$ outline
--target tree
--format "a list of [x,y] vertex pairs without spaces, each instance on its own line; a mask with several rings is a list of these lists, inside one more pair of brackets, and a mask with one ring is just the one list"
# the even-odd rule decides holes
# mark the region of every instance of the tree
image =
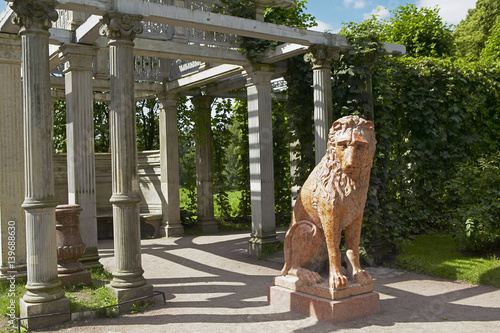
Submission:
[[499,61],[500,57],[500,17],[495,25],[491,30],[491,33],[481,53],[481,59],[488,62]]
[[159,113],[158,104],[155,99],[146,99],[136,103],[136,117],[137,139],[137,147],[139,151],[143,151],[159,149]]
[[432,8],[418,8],[413,4],[408,4],[405,6],[400,6],[395,10],[391,11],[393,15],[390,20],[386,23],[383,37],[386,41],[405,45],[407,54],[414,57],[423,56],[441,57],[449,55],[452,48],[453,43],[451,26],[444,23],[439,15],[439,7]]
[[496,0],[478,0],[475,9],[469,10],[467,17],[461,22],[457,26],[453,34],[456,53],[459,56],[465,57],[476,60],[480,57],[481,53],[494,29],[496,22],[498,22],[500,15],[500,1]]

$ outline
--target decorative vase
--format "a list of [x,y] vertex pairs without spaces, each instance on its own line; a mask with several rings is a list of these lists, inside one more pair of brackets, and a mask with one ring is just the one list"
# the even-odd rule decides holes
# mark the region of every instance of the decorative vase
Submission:
[[58,205],[56,208],[56,229],[57,251],[58,274],[68,274],[83,271],[85,266],[78,260],[85,253],[85,245],[82,240],[79,229],[79,215],[82,209],[79,205]]

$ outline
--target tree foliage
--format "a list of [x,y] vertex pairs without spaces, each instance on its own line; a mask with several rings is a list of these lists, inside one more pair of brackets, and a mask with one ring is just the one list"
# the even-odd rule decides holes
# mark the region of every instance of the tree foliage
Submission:
[[440,16],[438,7],[432,8],[425,7],[419,8],[413,4],[408,4],[391,11],[392,16],[388,22],[384,25],[383,37],[386,41],[405,45],[407,54],[414,57],[423,56],[443,57],[449,54],[452,48],[452,31],[450,26],[443,22]]
[[467,17],[458,24],[453,34],[456,53],[459,56],[477,60],[480,56],[482,51],[485,47],[489,38],[492,34],[500,18],[500,2],[497,0],[478,0],[475,9],[469,10]]
[[155,99],[146,99],[136,103],[136,115],[137,137],[137,149],[140,151],[154,150],[159,149],[159,105]]
[[491,33],[487,40],[483,49],[480,57],[482,61],[489,62],[498,62],[500,59],[500,16],[496,23],[491,30]]

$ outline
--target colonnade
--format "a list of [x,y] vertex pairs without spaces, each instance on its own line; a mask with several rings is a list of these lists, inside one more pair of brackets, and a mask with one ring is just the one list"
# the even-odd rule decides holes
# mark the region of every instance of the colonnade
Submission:
[[[0,109],[2,136],[0,148],[0,216],[2,275],[6,275],[8,270],[27,275],[27,291],[20,303],[21,316],[66,312],[70,308],[57,276],[54,182],[52,173],[53,129],[48,50],[51,21],[56,21],[55,0],[42,0],[43,6],[36,7],[31,1],[15,1],[16,22],[21,26],[20,36],[0,34],[0,81],[7,82],[0,91]],[[120,301],[153,294],[153,289],[143,276],[141,256],[134,87],[133,49],[135,36],[141,33],[140,16],[109,13],[102,20],[101,34],[107,37],[110,57],[110,127],[112,166],[112,193],[115,261],[116,265],[110,285]],[[99,50],[93,46],[66,44],[60,48],[61,59],[64,64],[67,109],[68,203],[81,205],[83,209],[80,219],[82,235],[87,249],[82,261],[89,267],[98,267],[95,181],[94,160],[92,63]],[[247,81],[252,231],[249,243],[249,254],[259,256],[277,243],[274,206],[273,146],[271,101],[273,66],[260,64],[244,68]],[[177,94],[167,93],[158,97],[160,109],[161,183],[163,206],[162,235],[172,237],[182,236],[183,228],[180,222],[177,127],[176,110]],[[212,232],[218,230],[214,217],[211,160],[210,107],[213,97],[203,96],[194,99],[199,121],[197,135],[197,169],[198,211],[202,232]],[[316,145],[318,154],[324,155],[331,118],[331,101],[330,62],[336,51],[328,48],[311,48],[314,74]],[[15,241],[17,249],[14,261],[9,255],[5,232],[12,222],[16,225]],[[69,319],[64,314],[56,318],[30,320],[27,325],[34,328]]]

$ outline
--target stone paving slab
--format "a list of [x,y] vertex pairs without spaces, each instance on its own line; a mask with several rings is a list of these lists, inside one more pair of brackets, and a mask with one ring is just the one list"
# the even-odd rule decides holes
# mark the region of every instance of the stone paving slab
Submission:
[[[267,300],[267,287],[273,284],[273,278],[279,274],[282,264],[275,256],[272,261],[253,259],[246,254],[249,232],[165,239],[142,240],[142,260],[145,276],[155,289],[165,293],[167,298],[166,304],[157,304],[144,313],[124,315],[111,319],[98,318],[75,322],[39,332],[123,333],[128,332],[204,332],[250,332],[254,333],[265,332],[424,332],[500,332],[500,289],[444,280],[382,267],[368,269],[374,278],[374,291],[380,294],[380,313],[355,321],[334,325],[268,305]],[[113,252],[111,239],[99,242],[101,261],[108,270],[113,268]]]

